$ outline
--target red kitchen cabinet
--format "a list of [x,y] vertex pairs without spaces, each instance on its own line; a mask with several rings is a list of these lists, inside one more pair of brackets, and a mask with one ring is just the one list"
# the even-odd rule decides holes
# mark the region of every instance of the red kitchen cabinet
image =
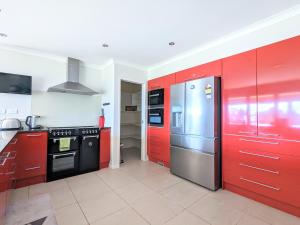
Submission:
[[258,105],[258,135],[273,138],[280,138],[296,140],[300,140],[300,60],[300,36],[293,38],[270,45],[257,49],[257,83]]
[[222,72],[222,62],[221,60],[217,60],[212,62],[201,65],[184,70],[176,73],[176,83],[187,82],[185,81],[192,80],[207,76],[213,76],[211,75],[217,76],[221,76]]
[[223,106],[222,110],[223,132],[229,134],[234,134],[257,135],[257,105],[256,82],[256,50],[253,50],[226,58],[223,61],[222,88],[222,102]]
[[102,128],[100,131],[100,165],[100,169],[105,168],[109,166],[110,159],[111,139],[111,129],[109,128]]
[[[236,136],[227,136],[223,140],[223,167],[224,181],[244,189],[267,197],[274,200],[300,208],[300,196],[298,192],[300,189],[300,182],[298,178],[300,177],[300,169],[299,164],[300,158],[300,154],[296,156],[292,156],[287,154],[281,154],[280,150],[284,152],[290,148],[299,149],[300,143],[282,140],[270,141],[270,139],[254,138],[247,138]],[[243,138],[253,143],[257,142],[257,145],[248,145],[244,143]],[[269,149],[268,146],[276,145],[280,146],[273,149]]]
[[[147,150],[148,156],[150,160],[168,167],[170,159],[170,86],[175,83],[175,74],[172,74],[165,76],[148,81],[148,86],[149,90],[153,90],[159,88],[164,88],[164,123],[163,127],[148,126],[147,145]],[[158,83],[160,85],[158,88]]]
[[16,159],[17,153],[16,148],[17,138],[13,138],[10,142],[0,154],[0,225],[4,225],[4,219],[7,207],[9,200],[10,193],[10,189],[14,188],[16,169]]
[[47,132],[34,132],[32,133],[22,133],[17,135],[18,141],[18,147],[17,170],[17,187],[27,186],[36,183],[43,182],[46,180],[47,150]]

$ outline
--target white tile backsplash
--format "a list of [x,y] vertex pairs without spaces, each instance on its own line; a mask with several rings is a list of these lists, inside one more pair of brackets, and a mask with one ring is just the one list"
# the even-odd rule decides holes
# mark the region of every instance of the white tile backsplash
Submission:
[[27,116],[31,114],[31,103],[32,99],[31,95],[27,95],[13,94],[0,93],[0,119],[9,118],[16,118],[21,120],[25,120]]

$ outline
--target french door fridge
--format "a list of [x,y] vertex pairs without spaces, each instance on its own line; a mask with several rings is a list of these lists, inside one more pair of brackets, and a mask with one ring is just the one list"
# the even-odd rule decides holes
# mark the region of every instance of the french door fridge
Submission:
[[213,76],[178,84],[171,86],[171,157],[171,172],[176,175],[191,181],[212,190],[216,190],[220,187],[221,171],[220,160],[221,156],[220,147],[221,126],[220,119],[221,114],[220,91],[220,78]]

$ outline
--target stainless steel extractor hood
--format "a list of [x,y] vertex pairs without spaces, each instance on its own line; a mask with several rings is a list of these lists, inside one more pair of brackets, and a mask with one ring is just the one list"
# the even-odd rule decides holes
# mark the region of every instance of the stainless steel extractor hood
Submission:
[[96,92],[89,88],[79,83],[79,71],[80,61],[76,59],[72,58],[68,58],[67,77],[67,81],[65,82],[52,87],[48,88],[47,92],[54,92],[67,93],[83,95],[94,95],[99,93],[97,92]]

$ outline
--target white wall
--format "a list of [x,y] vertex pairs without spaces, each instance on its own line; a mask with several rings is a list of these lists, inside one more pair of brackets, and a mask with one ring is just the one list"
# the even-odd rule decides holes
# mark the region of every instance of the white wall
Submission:
[[[66,59],[62,58],[51,58],[23,53],[5,49],[0,49],[0,72],[14,73],[32,76],[33,84],[33,93],[31,98],[24,106],[24,101],[19,100],[25,98],[22,96],[9,94],[12,104],[8,107],[13,107],[18,108],[22,111],[26,111],[26,114],[34,114],[41,115],[41,125],[48,126],[65,126],[88,125],[97,125],[99,115],[101,106],[101,95],[93,96],[84,96],[67,94],[53,93],[47,93],[46,91],[49,87],[66,81],[67,65]],[[103,84],[102,81],[102,73],[100,69],[92,68],[85,66],[81,66],[80,71],[80,81],[84,84],[97,91],[102,91]],[[16,115],[14,116],[23,120],[24,120],[24,113],[21,115]],[[0,99],[0,106],[6,102]],[[30,111],[23,109],[29,106],[31,113]]]
[[188,68],[219,59],[259,47],[295,36],[300,35],[300,4],[298,6],[266,19],[252,25],[242,30],[233,33],[227,36],[181,55],[175,57],[158,65],[148,69],[148,79],[151,79],[179,71]]

